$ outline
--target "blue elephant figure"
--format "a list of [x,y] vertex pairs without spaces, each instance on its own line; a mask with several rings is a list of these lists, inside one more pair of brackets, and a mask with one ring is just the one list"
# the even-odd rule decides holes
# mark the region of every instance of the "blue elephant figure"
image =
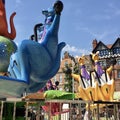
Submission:
[[61,13],[63,9],[63,3],[59,0],[54,3],[53,7],[43,11],[42,12],[45,16],[45,22],[42,27],[43,27],[43,31],[41,31],[41,38],[38,42],[30,40],[22,40],[21,44],[18,47],[15,53],[11,55],[10,59],[10,63],[8,69],[8,76],[0,76],[0,96],[3,96],[7,97],[12,96],[20,97],[22,93],[23,93],[25,89],[27,92],[32,93],[36,92],[45,86],[46,82],[55,75],[58,71],[60,66],[61,52],[65,45],[65,42],[58,43],[58,35],[60,20]]

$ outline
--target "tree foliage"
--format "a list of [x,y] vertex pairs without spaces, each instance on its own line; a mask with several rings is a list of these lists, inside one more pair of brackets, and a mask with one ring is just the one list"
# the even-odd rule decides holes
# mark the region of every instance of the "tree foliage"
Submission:
[[77,63],[73,64],[75,65],[70,64],[66,64],[64,68],[63,67],[63,72],[65,75],[65,79],[64,77],[65,82],[64,87],[65,91],[72,92],[73,92],[73,79],[71,75],[71,73],[73,73],[78,74],[79,72],[79,68]]

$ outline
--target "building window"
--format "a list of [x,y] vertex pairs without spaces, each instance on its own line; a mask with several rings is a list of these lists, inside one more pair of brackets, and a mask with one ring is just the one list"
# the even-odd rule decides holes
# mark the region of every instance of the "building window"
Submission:
[[117,59],[117,65],[120,65],[120,59]]
[[60,91],[63,91],[63,88],[59,88]]
[[105,67],[106,65],[106,61],[100,61],[100,65]]
[[114,48],[113,50],[113,54],[120,54],[120,48]]
[[107,50],[101,50],[100,52],[99,50],[99,54],[101,57],[104,56],[109,55],[109,51]]
[[62,83],[62,74],[60,74],[59,77],[59,82]]
[[68,61],[65,61],[64,64],[65,66],[68,65]]
[[90,65],[86,65],[86,69],[89,71],[91,69]]
[[58,81],[56,80],[56,76],[54,76],[54,82]]
[[117,77],[120,78],[120,70],[118,70],[117,73]]

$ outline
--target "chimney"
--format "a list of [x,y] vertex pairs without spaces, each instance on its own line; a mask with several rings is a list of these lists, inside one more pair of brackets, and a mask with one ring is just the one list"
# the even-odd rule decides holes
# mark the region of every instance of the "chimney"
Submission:
[[97,39],[93,40],[92,44],[93,46],[93,50],[97,45],[97,40],[95,40]]

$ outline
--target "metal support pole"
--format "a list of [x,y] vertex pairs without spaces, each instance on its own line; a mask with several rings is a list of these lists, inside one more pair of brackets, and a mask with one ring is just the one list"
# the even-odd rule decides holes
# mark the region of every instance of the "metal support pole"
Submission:
[[119,111],[118,104],[116,104],[116,112],[117,116],[116,114],[117,120],[119,120]]
[[72,120],[72,106],[70,102],[70,115],[69,113],[70,120]]
[[97,120],[100,120],[99,111],[99,103],[97,103]]
[[108,108],[107,103],[106,105],[106,120],[108,120],[109,109]]
[[114,120],[117,120],[117,113],[116,108],[116,104],[114,104]]
[[38,102],[37,111],[36,115],[37,119],[38,120],[42,119],[42,115],[40,106],[41,104],[42,103]]
[[26,120],[28,120],[28,106],[29,102],[26,102],[26,115],[25,113]]
[[52,119],[51,116],[52,118],[51,113],[51,107],[52,105],[51,104],[53,103],[49,102],[49,114],[48,119],[51,120]]
[[60,101],[59,105],[60,103],[59,108],[59,114],[58,117],[59,115],[59,120],[61,120],[62,110],[62,105]]
[[90,120],[91,115],[90,104],[88,101],[88,120]]
[[3,110],[4,105],[4,101],[1,101],[1,111],[0,116],[0,120],[2,120]]
[[13,120],[15,120],[16,110],[16,102],[14,102],[14,107],[13,116]]

